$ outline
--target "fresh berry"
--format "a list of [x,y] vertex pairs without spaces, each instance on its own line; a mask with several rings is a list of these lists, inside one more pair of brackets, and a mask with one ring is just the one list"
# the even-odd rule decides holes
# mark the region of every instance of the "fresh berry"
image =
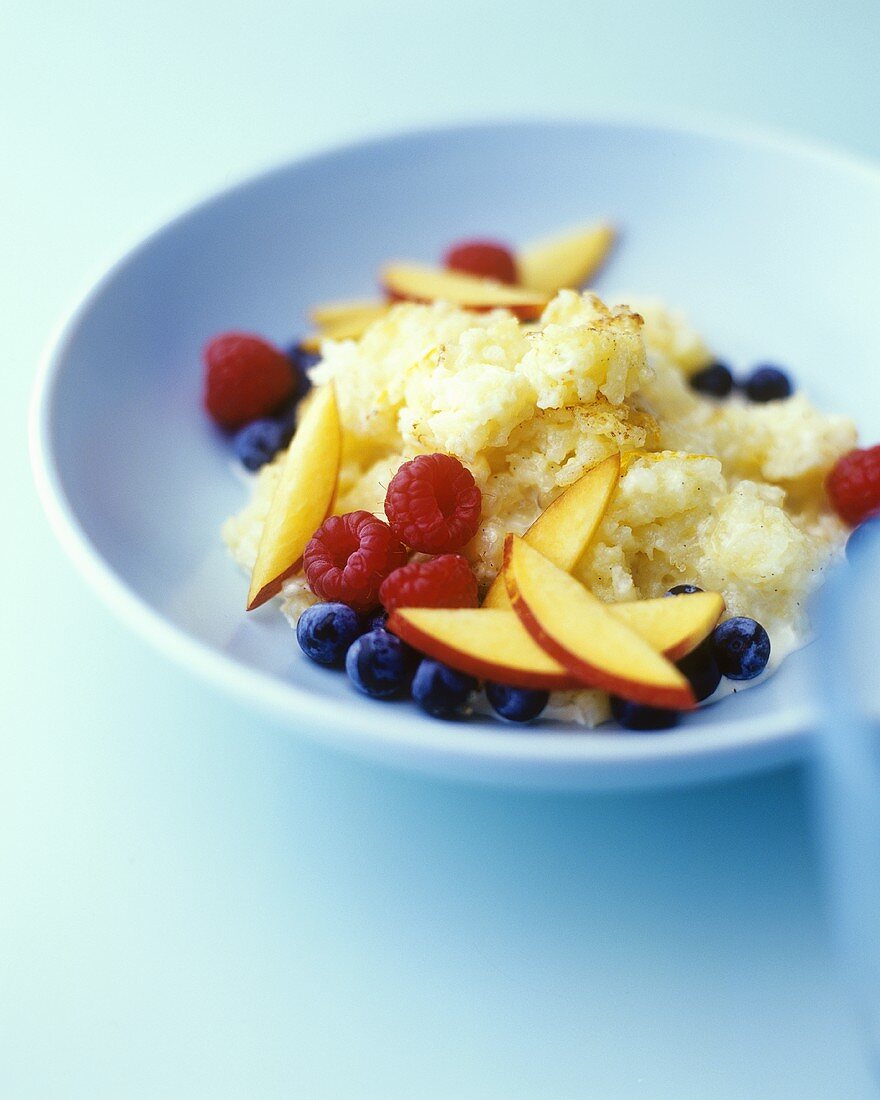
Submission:
[[332,516],[323,523],[306,547],[303,560],[305,574],[313,593],[323,600],[345,602],[357,611],[367,611],[378,603],[379,588],[385,577],[406,562],[406,552],[387,524],[367,511],[356,511],[340,516]]
[[664,595],[667,596],[674,596],[688,594],[700,593],[704,590],[695,585],[686,583],[677,585],[668,590]]
[[488,701],[497,714],[508,721],[524,723],[534,720],[543,712],[549,699],[549,692],[539,690],[518,688],[496,683],[486,683],[485,688]]
[[304,653],[312,660],[321,665],[338,668],[343,667],[348,649],[364,630],[356,612],[345,603],[333,602],[317,604],[306,609],[299,618],[296,629],[297,640]]
[[694,373],[689,380],[691,388],[702,394],[719,398],[727,397],[732,391],[734,383],[732,373],[726,364],[716,361]]
[[425,553],[440,554],[460,549],[474,536],[479,525],[482,501],[482,494],[471,473],[453,456],[441,452],[417,457],[403,464],[391,480],[386,494],[385,512],[392,529],[400,540],[414,549]]
[[409,563],[396,570],[383,581],[379,593],[380,601],[389,613],[400,607],[473,608],[478,607],[478,593],[477,582],[467,561],[461,554],[445,554],[428,561]]
[[261,419],[252,422],[239,430],[235,437],[233,445],[236,455],[244,466],[251,471],[256,471],[272,459],[290,440],[292,433],[292,425],[281,420]]
[[472,677],[432,659],[426,658],[421,661],[412,683],[412,695],[420,707],[433,717],[448,719],[463,717],[468,711],[471,698],[477,687],[477,681]]
[[678,668],[688,680],[698,702],[708,698],[717,690],[721,680],[721,672],[717,662],[711,637],[710,636],[677,663]]
[[612,716],[624,728],[639,731],[653,731],[671,728],[677,724],[679,716],[678,711],[655,707],[634,702],[612,695],[610,699]]
[[729,619],[716,627],[711,637],[715,658],[723,675],[730,679],[741,680],[750,680],[761,674],[767,666],[771,649],[770,639],[764,627],[753,619],[739,616]]
[[364,617],[365,626],[367,631],[387,629],[387,624],[388,614],[383,607],[369,612]]
[[826,488],[833,507],[841,518],[851,525],[856,526],[880,511],[880,444],[866,449],[855,449],[839,459],[827,477]]
[[766,365],[757,367],[745,381],[742,387],[749,400],[753,402],[763,403],[788,397],[792,392],[792,385],[787,375],[776,367]]
[[205,368],[204,389],[204,404],[207,411],[217,424],[225,428],[234,429],[273,412],[294,393],[294,378],[289,360],[280,350],[259,337],[245,333],[231,332],[216,337],[206,345],[203,354]]
[[293,369],[295,390],[292,395],[294,400],[299,400],[312,388],[307,372],[320,361],[321,357],[319,353],[310,351],[305,348],[299,343],[295,343],[286,349],[285,353]]
[[362,635],[354,641],[348,650],[345,660],[346,671],[353,685],[366,695],[379,699],[399,698],[407,692],[411,683],[417,659],[414,651],[392,633],[382,630],[376,630]]
[[510,249],[500,243],[484,240],[471,240],[457,243],[448,250],[443,261],[446,268],[474,276],[492,279],[507,284],[515,284],[518,280],[516,261]]
[[855,528],[850,535],[846,544],[846,557],[851,564],[860,560],[867,547],[871,545],[880,546],[880,515],[869,519]]

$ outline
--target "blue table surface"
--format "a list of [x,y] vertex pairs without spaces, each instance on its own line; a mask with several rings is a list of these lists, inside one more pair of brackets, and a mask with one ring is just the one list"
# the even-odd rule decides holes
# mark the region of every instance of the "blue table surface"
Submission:
[[859,1034],[831,956],[806,778],[799,770],[682,792],[566,797],[485,790],[392,773],[327,752],[214,694],[127,633],[86,589],[53,541],[34,495],[26,454],[25,410],[36,360],[60,312],[106,261],[182,205],[258,166],[350,137],[423,123],[521,114],[704,113],[789,130],[878,155],[880,7],[869,3],[687,2],[522,8],[483,0],[436,3],[126,3],[11,0],[0,37],[2,370],[0,374],[7,591],[0,626],[6,675],[0,745],[0,1089],[2,1097],[691,1097],[858,1098],[874,1095]]

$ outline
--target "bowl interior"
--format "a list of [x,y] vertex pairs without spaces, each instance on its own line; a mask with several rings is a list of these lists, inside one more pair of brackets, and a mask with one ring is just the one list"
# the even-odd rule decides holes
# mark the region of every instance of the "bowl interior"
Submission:
[[634,126],[591,124],[526,124],[457,129],[364,144],[279,169],[221,195],[167,226],[119,264],[80,307],[48,362],[37,450],[63,523],[91,559],[106,594],[135,594],[127,604],[135,619],[173,628],[160,635],[190,662],[255,699],[366,750],[460,772],[573,782],[689,776],[745,767],[795,752],[811,719],[805,655],[797,654],[764,686],[699,712],[672,734],[618,737],[546,727],[526,735],[480,720],[450,729],[421,716],[409,705],[390,706],[351,696],[344,679],[310,665],[298,654],[291,632],[273,607],[244,616],[245,582],[219,545],[219,524],[247,498],[226,443],[207,423],[200,410],[200,348],[213,333],[229,328],[256,329],[284,344],[304,330],[306,307],[315,300],[374,293],[376,266],[393,256],[434,259],[452,238],[480,233],[519,241],[603,215],[622,228],[621,244],[597,285],[602,293],[653,295],[684,310],[718,353],[743,368],[761,359],[785,363],[821,407],[855,415],[867,439],[880,435],[878,385],[868,333],[880,278],[880,178],[871,169],[777,144]]

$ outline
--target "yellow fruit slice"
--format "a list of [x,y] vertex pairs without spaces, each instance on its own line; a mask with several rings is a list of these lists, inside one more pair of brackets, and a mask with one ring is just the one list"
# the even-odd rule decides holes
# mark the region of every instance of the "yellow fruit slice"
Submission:
[[553,296],[562,288],[579,289],[591,279],[608,256],[615,239],[615,230],[609,225],[602,223],[573,230],[561,235],[539,241],[520,252],[517,258],[517,265],[520,282],[531,290]]
[[692,709],[697,703],[688,681],[671,662],[656,652],[645,639],[613,615],[603,603],[577,581],[519,538],[509,535],[505,545],[504,575],[514,610],[535,641],[581,682],[644,704],[671,709]]
[[278,594],[285,580],[298,570],[306,546],[331,509],[337,481],[341,454],[341,428],[334,388],[331,382],[314,392],[283,462],[283,466],[262,531],[248,597],[247,610],[252,610]]
[[527,289],[469,275],[422,265],[406,263],[393,263],[384,268],[380,277],[381,286],[394,298],[421,302],[444,301],[477,311],[506,308],[523,320],[533,320],[540,316],[549,299],[547,295],[533,292]]

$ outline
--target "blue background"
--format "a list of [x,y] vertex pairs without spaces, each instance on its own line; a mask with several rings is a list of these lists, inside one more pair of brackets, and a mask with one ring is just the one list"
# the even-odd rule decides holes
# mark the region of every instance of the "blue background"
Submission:
[[26,460],[25,409],[36,359],[58,315],[107,260],[184,204],[258,166],[344,139],[421,123],[522,114],[637,113],[702,119],[707,114],[791,130],[878,155],[880,9],[875,3],[650,3],[521,7],[491,2],[290,4],[69,3],[7,4],[0,37],[2,369],[6,595],[0,620],[5,712],[0,731],[0,1088],[2,1096],[605,1097],[870,1097],[865,1055],[830,955],[805,777],[793,771],[698,790],[582,798],[488,791],[391,773],[320,750],[208,691],[127,634],[92,597],[55,546],[35,499]]

